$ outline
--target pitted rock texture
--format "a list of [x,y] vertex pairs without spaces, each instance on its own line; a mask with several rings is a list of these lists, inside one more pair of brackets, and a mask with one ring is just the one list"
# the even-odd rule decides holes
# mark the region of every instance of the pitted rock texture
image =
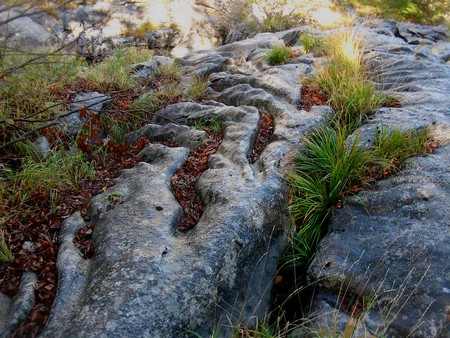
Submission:
[[[308,273],[310,282],[317,285],[316,309],[311,315],[316,325],[324,327],[336,324],[343,330],[353,306],[370,300],[372,306],[356,329],[356,336],[421,337],[448,337],[450,333],[448,317],[450,300],[449,250],[450,232],[450,210],[447,205],[450,195],[450,108],[448,99],[450,95],[450,67],[446,60],[433,52],[435,46],[434,42],[445,38],[441,28],[426,27],[404,24],[399,25],[400,34],[420,35],[430,43],[426,45],[416,45],[409,35],[405,40],[395,35],[392,22],[378,21],[370,23],[370,28],[361,30],[367,38],[367,57],[374,70],[378,72],[380,88],[389,89],[392,94],[400,99],[402,108],[380,108],[370,118],[367,125],[362,128],[362,143],[370,146],[374,137],[373,130],[382,125],[407,129],[430,128],[432,137],[440,142],[441,147],[432,154],[411,159],[398,174],[379,182],[375,190],[361,193],[347,202],[343,209],[335,211],[328,235],[322,240]],[[335,315],[324,316],[326,309]],[[441,40],[437,44],[446,44]]]
[[[301,135],[319,125],[330,112],[326,109],[313,109],[309,112],[298,110],[301,88],[299,76],[310,72],[312,66],[296,64],[270,68],[264,61],[240,63],[242,59],[264,47],[268,48],[275,43],[283,43],[283,35],[265,34],[254,39],[229,45],[219,51],[189,55],[181,62],[187,71],[198,73],[207,65],[214,79],[209,90],[211,100],[200,103],[182,102],[168,106],[155,114],[152,123],[127,136],[129,143],[144,135],[156,141],[168,140],[179,145],[175,149],[153,143],[141,152],[143,162],[131,169],[124,171],[114,186],[92,199],[88,209],[89,223],[95,225],[94,237],[95,254],[90,261],[81,260],[72,243],[74,230],[87,225],[78,213],[73,215],[63,224],[62,243],[58,261],[60,281],[57,297],[48,322],[42,333],[42,337],[170,337],[187,336],[187,328],[206,337],[217,323],[225,323],[222,335],[227,336],[229,323],[247,322],[263,318],[269,307],[271,282],[277,266],[276,258],[283,250],[287,232],[291,224],[288,209],[288,193],[283,174],[284,166],[299,148]],[[171,190],[171,177],[183,164],[190,150],[204,138],[204,132],[193,129],[198,120],[219,118],[224,127],[222,143],[216,152],[210,156],[207,169],[199,178],[195,188],[206,207],[195,228],[184,233],[178,231],[182,211]],[[258,134],[261,114],[272,114],[275,127],[271,142],[251,165],[248,159]],[[123,203],[109,207],[111,197],[119,193]],[[255,70],[251,76],[245,72],[250,68]],[[294,75],[288,70],[290,66],[297,71]]]

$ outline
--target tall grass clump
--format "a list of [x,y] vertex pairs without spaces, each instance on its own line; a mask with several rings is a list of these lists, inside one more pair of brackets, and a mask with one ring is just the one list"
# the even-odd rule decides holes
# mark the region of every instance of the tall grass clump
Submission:
[[267,52],[266,58],[267,62],[271,65],[279,65],[284,64],[289,60],[290,56],[290,49],[287,47],[280,45],[273,45],[271,49]]
[[32,159],[24,159],[21,168],[17,171],[7,170],[7,178],[3,184],[1,192],[3,201],[9,201],[14,204],[19,204],[24,203],[33,198],[40,198],[43,196],[50,196],[52,191],[59,186],[67,186],[76,187],[82,179],[93,179],[95,174],[95,168],[93,164],[87,160],[84,154],[80,151],[76,151],[69,153],[62,151],[51,153],[45,158],[40,161]]
[[335,119],[340,125],[345,126],[351,131],[359,127],[362,123],[366,115],[378,104],[374,85],[369,80],[363,58],[364,48],[364,42],[363,38],[350,29],[330,37],[324,41],[325,52],[328,57],[327,61],[323,64],[319,66],[313,79],[313,83],[324,92],[328,99],[330,104],[335,110],[336,115]]
[[344,128],[338,128],[334,129],[329,126],[321,126],[305,140],[302,155],[296,158],[293,171],[288,176],[288,180],[293,192],[293,202],[291,206],[292,214],[299,224],[299,228],[293,242],[293,254],[296,255],[295,264],[304,264],[303,258],[308,259],[321,238],[334,207],[342,195],[346,187],[355,182],[361,177],[362,169],[367,161],[366,152],[357,147],[358,138],[351,143],[346,142],[347,134]]
[[137,80],[131,76],[131,65],[137,63],[148,61],[152,58],[152,54],[148,50],[125,49],[118,49],[113,55],[103,62],[95,65],[90,70],[86,72],[85,76],[89,83],[96,87],[103,92],[108,92],[128,89],[137,86],[138,84]]

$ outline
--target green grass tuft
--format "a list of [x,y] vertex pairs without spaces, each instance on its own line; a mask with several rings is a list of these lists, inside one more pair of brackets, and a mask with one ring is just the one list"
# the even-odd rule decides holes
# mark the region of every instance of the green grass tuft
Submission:
[[192,79],[187,88],[187,91],[186,98],[191,99],[194,101],[200,101],[207,98],[206,92],[205,92],[209,84],[209,80],[206,78],[201,77],[196,75],[195,74],[192,78]]
[[196,119],[194,125],[194,127],[198,130],[209,130],[213,132],[222,132],[225,128],[224,124],[224,120],[222,116],[217,116],[213,117]]
[[53,189],[59,186],[77,186],[82,179],[93,179],[95,174],[95,169],[93,164],[87,161],[84,154],[80,151],[68,153],[62,151],[48,154],[48,157],[40,161],[29,159],[24,160],[22,167],[19,171],[15,172],[11,170],[7,170],[8,179],[0,193],[2,201],[9,200],[14,203],[24,203],[33,198],[38,198],[43,195],[50,196]]
[[271,65],[278,65],[285,64],[290,58],[290,49],[287,47],[280,45],[273,45],[270,51],[267,53],[266,58],[267,62]]
[[305,141],[302,155],[296,158],[294,171],[288,175],[288,181],[293,190],[293,202],[291,206],[293,217],[299,221],[299,229],[293,242],[292,252],[296,252],[302,257],[309,256],[322,237],[324,231],[334,206],[342,196],[345,189],[349,184],[358,180],[362,175],[361,169],[367,162],[366,152],[357,147],[358,137],[350,144],[346,142],[347,134],[344,128],[334,129],[328,126],[322,126],[310,135]]
[[7,243],[6,242],[5,236],[3,231],[0,231],[0,262],[8,262],[13,260],[14,258],[12,253],[9,248]]
[[375,165],[381,165],[381,172],[389,174],[397,171],[399,166],[406,161],[409,157],[416,156],[423,153],[425,144],[429,136],[429,129],[404,131],[390,127],[383,126],[377,135],[373,148],[371,150],[371,156]]
[[315,37],[311,34],[305,33],[307,34],[302,34],[300,38],[299,39],[298,44],[302,45],[307,53],[312,52],[313,52],[321,46],[321,39]]
[[97,88],[100,92],[108,92],[128,89],[139,86],[137,80],[131,76],[131,65],[137,63],[148,61],[152,58],[151,52],[146,50],[126,49],[119,49],[109,58],[103,62],[95,65],[93,67],[85,76],[89,83]]

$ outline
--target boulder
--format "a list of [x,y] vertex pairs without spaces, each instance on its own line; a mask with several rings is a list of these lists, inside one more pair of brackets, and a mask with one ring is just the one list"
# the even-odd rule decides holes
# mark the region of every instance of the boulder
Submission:
[[14,7],[14,9],[0,11],[0,37],[8,46],[12,47],[32,49],[47,46],[56,41],[56,36],[39,24],[33,20],[34,11],[23,9],[19,7]]
[[111,98],[107,95],[96,92],[88,92],[86,93],[81,93],[77,94],[70,104],[68,113],[67,111],[60,114],[64,117],[59,118],[59,123],[62,129],[66,134],[71,135],[76,135],[81,129],[86,118],[87,117],[80,117],[79,112],[82,106],[86,107],[86,110],[98,114],[102,108],[105,103],[111,102]]
[[[181,146],[172,148],[153,143],[141,152],[143,162],[128,170],[124,170],[114,186],[92,199],[88,207],[89,222],[95,225],[94,237],[95,255],[88,261],[82,260],[73,248],[71,233],[86,224],[77,213],[64,222],[61,249],[58,257],[59,280],[58,293],[48,322],[42,333],[43,337],[139,336],[160,337],[188,336],[188,329],[206,337],[219,322],[223,324],[221,335],[229,335],[227,327],[241,323],[249,324],[264,317],[269,308],[271,284],[290,224],[287,189],[282,171],[300,144],[299,136],[321,123],[330,112],[326,109],[312,109],[310,113],[297,108],[301,86],[299,78],[291,73],[294,68],[300,73],[310,69],[304,64],[272,68],[264,66],[247,78],[228,73],[228,64],[238,67],[235,61],[259,47],[279,39],[270,34],[252,41],[238,42],[207,55],[214,77],[210,90],[212,100],[200,103],[182,102],[168,106],[155,114],[152,123],[125,137],[129,143],[145,135],[152,140],[171,140]],[[205,137],[204,133],[193,128],[197,120],[221,118],[224,129],[222,143],[216,152],[210,156],[207,169],[197,181],[196,190],[206,208],[197,225],[186,233],[177,231],[183,211],[171,192],[172,175],[183,165],[191,150]],[[271,141],[253,165],[248,159],[259,132],[259,120],[262,113],[272,113],[276,130]],[[181,61],[187,71],[194,73],[205,67],[198,57],[189,55]],[[110,196],[120,193],[123,204],[111,205]],[[214,74],[214,69],[222,72]]]
[[[366,191],[348,200],[343,209],[335,210],[328,233],[319,245],[315,258],[308,271],[309,282],[316,286],[316,296],[311,317],[314,326],[323,328],[339,326],[342,333],[350,324],[363,336],[430,337],[448,337],[450,333],[448,318],[448,306],[450,302],[449,248],[450,232],[450,212],[447,206],[450,195],[450,171],[447,165],[450,161],[450,109],[448,104],[450,75],[450,67],[439,58],[424,53],[423,49],[432,50],[442,42],[434,43],[445,35],[440,27],[426,27],[408,24],[398,24],[400,33],[407,38],[402,38],[385,32],[394,30],[390,21],[388,29],[379,30],[385,23],[381,22],[361,32],[366,36],[367,60],[378,76],[380,88],[387,89],[400,100],[402,108],[381,108],[369,117],[368,123],[356,132],[362,134],[361,145],[370,146],[377,128],[383,125],[409,130],[428,127],[431,131],[431,136],[442,144],[434,153],[410,159],[398,174],[379,182],[373,191]],[[411,37],[419,34],[429,45],[416,45],[416,40]],[[324,310],[333,315],[324,316]]]
[[26,320],[35,303],[34,293],[35,285],[37,282],[36,274],[32,272],[25,272],[22,277],[19,287],[19,292],[14,297],[10,298],[0,293],[0,337],[4,338],[8,337],[19,327],[22,322]]

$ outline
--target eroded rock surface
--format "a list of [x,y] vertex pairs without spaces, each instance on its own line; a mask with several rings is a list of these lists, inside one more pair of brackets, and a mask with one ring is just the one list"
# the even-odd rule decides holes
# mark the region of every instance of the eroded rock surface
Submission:
[[[311,66],[301,65],[268,66],[265,62],[240,64],[241,60],[262,47],[266,48],[275,43],[284,43],[282,35],[266,34],[244,42],[237,42],[215,52],[188,56],[181,62],[190,73],[201,71],[205,67],[204,56],[208,61],[213,79],[209,93],[212,100],[201,103],[180,102],[157,112],[152,123],[126,137],[131,142],[143,136],[155,141],[169,141],[181,146],[174,148],[153,144],[142,151],[143,162],[132,169],[124,171],[114,186],[92,199],[88,208],[89,222],[95,225],[94,237],[95,253],[90,261],[81,260],[73,245],[73,232],[86,224],[78,214],[73,215],[63,224],[61,249],[58,260],[60,274],[58,294],[48,323],[41,335],[45,337],[91,336],[148,337],[171,337],[187,335],[187,328],[206,337],[217,323],[248,322],[264,316],[269,307],[271,280],[276,270],[277,258],[282,252],[290,223],[287,188],[283,178],[283,168],[296,151],[300,142],[299,136],[320,124],[329,112],[325,109],[302,111],[297,108],[301,86],[300,76],[311,72]],[[195,122],[202,120],[220,119],[224,127],[222,143],[216,152],[210,156],[207,170],[200,176],[196,189],[206,207],[197,225],[187,232],[178,232],[182,210],[172,193],[171,178],[175,171],[182,166],[190,150],[202,141],[206,133],[194,129]],[[258,135],[261,114],[272,114],[275,128],[271,141],[252,165],[248,159]],[[246,66],[254,69],[252,76],[245,74]],[[114,204],[114,196],[120,196],[122,204]]]
[[[92,199],[88,208],[89,224],[95,225],[94,237],[95,253],[91,260],[83,260],[73,244],[74,231],[88,224],[77,212],[62,224],[58,263],[59,278],[58,293],[48,322],[42,333],[42,337],[176,337],[186,335],[188,329],[206,337],[218,323],[228,325],[262,318],[268,309],[271,280],[276,268],[276,258],[282,252],[287,230],[291,224],[288,212],[288,195],[282,170],[299,149],[301,138],[333,113],[329,107],[317,106],[308,111],[300,110],[301,77],[313,73],[313,55],[302,56],[285,65],[270,67],[265,60],[266,51],[274,44],[291,45],[308,26],[283,32],[260,34],[253,38],[229,44],[214,50],[188,55],[180,61],[187,73],[210,77],[209,102],[180,102],[159,111],[150,124],[127,136],[130,143],[143,136],[155,141],[167,140],[179,147],[152,144],[142,151],[142,162],[133,168],[123,171],[116,185]],[[309,272],[310,281],[318,286],[315,312],[320,318],[331,309],[338,310],[340,324],[348,323],[349,315],[339,296],[358,299],[370,297],[374,305],[358,332],[380,334],[379,328],[389,323],[389,335],[405,335],[412,331],[412,337],[445,337],[448,332],[449,277],[448,272],[449,213],[446,203],[449,197],[450,115],[448,103],[449,87],[448,43],[442,40],[440,30],[374,20],[361,29],[367,36],[367,57],[374,71],[380,74],[379,89],[392,91],[402,104],[402,108],[380,108],[370,119],[368,126],[361,129],[364,143],[370,144],[374,128],[383,124],[405,128],[420,128],[431,126],[433,135],[443,144],[434,154],[412,160],[402,173],[380,183],[378,190],[363,193],[337,212],[328,236],[324,239]],[[196,189],[205,205],[205,211],[195,228],[184,233],[177,231],[183,211],[172,194],[171,177],[184,163],[190,150],[201,142],[206,134],[193,128],[197,120],[220,118],[224,126],[224,137],[219,149],[209,159],[208,168],[200,177]],[[272,114],[275,126],[271,142],[252,165],[248,159],[257,136],[260,114]],[[416,45],[413,35],[422,34],[426,42]],[[157,64],[148,64],[148,72],[137,76],[150,76]],[[118,195],[123,203],[113,203]]]
[[[450,333],[448,317],[450,300],[450,267],[448,262],[450,234],[450,210],[447,205],[450,195],[450,108],[448,99],[450,95],[450,68],[444,57],[435,52],[435,46],[445,44],[443,29],[401,24],[399,30],[407,39],[397,38],[391,22],[377,21],[366,31],[368,52],[367,57],[374,70],[380,74],[379,85],[400,99],[402,108],[379,108],[363,129],[363,143],[373,142],[373,130],[381,125],[393,126],[405,129],[430,128],[432,136],[442,144],[433,154],[411,159],[401,172],[388,179],[379,182],[375,190],[361,193],[346,204],[343,209],[335,211],[329,234],[322,240],[315,258],[309,270],[310,281],[318,285],[315,311],[312,315],[317,325],[338,325],[343,332],[355,305],[360,311],[363,303],[371,307],[356,330],[357,336],[436,337],[448,337]],[[427,45],[416,46],[416,35],[427,40]]]

